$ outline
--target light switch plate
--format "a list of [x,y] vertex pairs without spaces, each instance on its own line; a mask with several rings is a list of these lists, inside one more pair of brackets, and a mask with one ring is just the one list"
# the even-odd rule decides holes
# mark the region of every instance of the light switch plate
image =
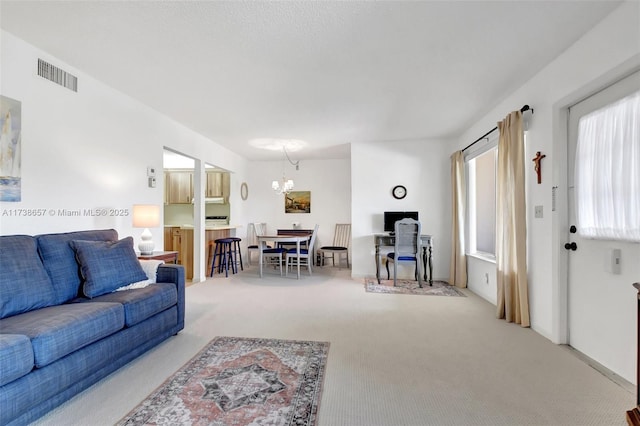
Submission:
[[154,177],[149,177],[148,180],[148,184],[149,188],[155,188],[156,186],[156,178]]
[[150,166],[148,167],[147,168],[147,176],[150,177],[155,177],[155,167]]
[[543,218],[543,206],[541,205],[537,205],[534,209],[535,214],[535,218]]
[[612,249],[611,252],[611,272],[614,274],[621,274],[621,249]]

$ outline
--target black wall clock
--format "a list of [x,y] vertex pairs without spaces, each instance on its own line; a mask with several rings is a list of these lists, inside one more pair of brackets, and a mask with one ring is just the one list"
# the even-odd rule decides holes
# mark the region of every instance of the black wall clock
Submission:
[[407,192],[406,188],[402,185],[396,185],[392,190],[392,194],[394,198],[398,199],[402,199],[406,197],[407,193]]

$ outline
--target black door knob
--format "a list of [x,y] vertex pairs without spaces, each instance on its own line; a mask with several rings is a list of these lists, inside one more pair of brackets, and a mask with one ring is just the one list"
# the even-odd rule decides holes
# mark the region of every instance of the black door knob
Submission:
[[574,242],[570,242],[572,243],[565,243],[564,248],[568,250],[576,251],[577,249],[577,244]]
[[569,231],[571,233],[576,233],[577,231],[577,229],[575,225],[571,225]]

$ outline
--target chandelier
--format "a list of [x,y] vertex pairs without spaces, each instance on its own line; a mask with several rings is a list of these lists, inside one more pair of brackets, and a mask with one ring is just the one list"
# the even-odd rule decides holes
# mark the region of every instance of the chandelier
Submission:
[[299,168],[299,161],[293,162],[289,157],[287,153],[284,145],[282,146],[283,154],[283,174],[281,180],[274,180],[272,183],[272,189],[279,195],[283,194],[287,194],[292,191],[294,187],[294,183],[292,179],[287,179],[284,172],[284,158],[286,158],[291,164],[296,166],[296,170],[300,169]]
[[294,187],[294,183],[292,179],[286,179],[285,175],[283,173],[283,177],[280,181],[274,180],[272,183],[272,189],[278,194],[288,194]]

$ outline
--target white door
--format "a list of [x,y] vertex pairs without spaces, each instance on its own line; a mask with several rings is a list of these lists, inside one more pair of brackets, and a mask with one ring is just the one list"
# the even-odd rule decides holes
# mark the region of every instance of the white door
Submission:
[[[576,244],[575,252],[569,248],[568,315],[568,332],[569,344],[576,349],[632,383],[636,382],[636,325],[637,293],[632,284],[640,281],[640,244],[626,242],[585,239],[567,229],[567,242]],[[640,89],[640,71],[639,71],[571,107],[569,113],[568,179],[569,225],[575,224],[574,186],[574,161],[578,129],[578,120],[582,116],[618,100]],[[612,256],[614,249],[619,249],[621,256],[621,272],[617,274],[613,273]]]

